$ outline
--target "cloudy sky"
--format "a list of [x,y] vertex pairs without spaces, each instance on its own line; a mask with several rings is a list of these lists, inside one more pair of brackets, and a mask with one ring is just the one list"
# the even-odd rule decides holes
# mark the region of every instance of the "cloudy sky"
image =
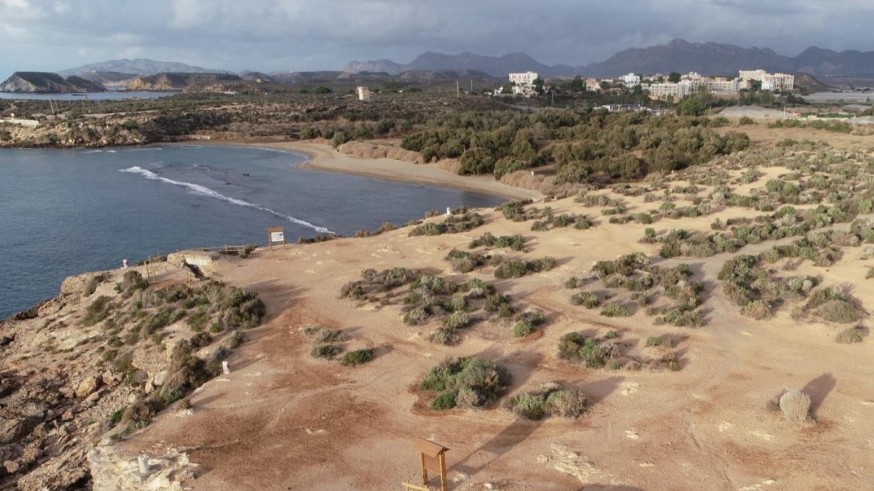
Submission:
[[122,58],[148,58],[229,70],[294,71],[341,68],[347,61],[386,58],[405,63],[426,50],[454,53],[466,51],[494,56],[522,50],[544,63],[581,65],[602,60],[622,49],[663,43],[675,38],[698,42],[711,41],[769,48],[792,57],[810,45],[834,49],[874,50],[874,38],[868,32],[874,16],[874,0],[538,0],[0,0],[0,79],[17,70],[57,71],[89,63]]

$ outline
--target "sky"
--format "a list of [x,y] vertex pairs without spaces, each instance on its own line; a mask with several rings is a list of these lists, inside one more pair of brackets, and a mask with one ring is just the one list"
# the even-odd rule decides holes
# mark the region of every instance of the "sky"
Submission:
[[617,51],[632,47],[642,48],[680,38],[693,42],[714,42],[770,48],[781,54],[793,56],[810,46],[834,49],[874,50],[874,38],[867,33],[874,17],[874,0],[506,0],[0,0],[0,79],[15,71],[58,71],[90,63],[123,58],[147,58],[233,71],[252,70],[267,72],[341,69],[348,61],[387,58],[405,64],[427,50],[453,54],[465,51],[495,56],[522,51],[547,64],[583,65],[604,60]]

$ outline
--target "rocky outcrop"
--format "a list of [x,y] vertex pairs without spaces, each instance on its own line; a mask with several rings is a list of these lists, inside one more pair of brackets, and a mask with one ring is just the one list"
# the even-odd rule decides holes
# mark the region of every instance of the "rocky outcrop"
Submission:
[[230,74],[173,73],[162,73],[157,75],[135,77],[127,83],[126,90],[137,91],[198,91],[207,87],[214,87],[218,84],[229,83],[239,83],[244,81],[239,76]]
[[112,447],[100,446],[88,452],[87,459],[93,481],[93,491],[129,491],[160,490],[181,491],[183,482],[188,481],[194,478],[198,469],[197,465],[190,462],[187,454],[182,453],[172,450],[161,456],[145,456],[146,472],[141,472],[138,458],[127,457],[118,453]]
[[106,90],[103,86],[76,76],[72,76],[65,79],[55,73],[43,72],[16,72],[0,85],[0,91],[4,92],[27,93],[68,93],[91,92],[100,92]]

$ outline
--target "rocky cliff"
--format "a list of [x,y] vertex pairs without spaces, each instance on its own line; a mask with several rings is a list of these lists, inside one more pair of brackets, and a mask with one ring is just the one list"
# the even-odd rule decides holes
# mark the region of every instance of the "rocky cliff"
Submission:
[[228,74],[177,73],[162,73],[156,75],[135,77],[127,83],[127,89],[134,91],[202,91],[223,84],[244,82],[242,78],[236,75]]
[[[263,315],[263,305],[255,296],[210,280],[179,283],[189,272],[176,261],[151,265],[151,282],[134,268],[73,276],[63,282],[59,296],[0,322],[0,489],[37,490],[59,490],[88,488],[103,489],[136,489],[139,483],[170,483],[178,472],[191,467],[184,456],[174,455],[152,462],[155,472],[146,476],[112,471],[130,467],[130,458],[111,456],[111,448],[91,453],[91,465],[99,470],[99,476],[92,476],[88,454],[98,442],[106,446],[146,426],[159,410],[186,411],[185,396],[209,378],[221,373],[221,361],[245,338],[239,329],[257,325]],[[209,262],[198,271],[209,274]],[[236,301],[239,307],[224,308]],[[150,489],[169,489],[162,485]]]
[[0,91],[4,92],[27,93],[64,93],[97,92],[106,91],[105,87],[101,85],[76,76],[72,76],[65,79],[55,73],[43,72],[16,72],[0,85]]

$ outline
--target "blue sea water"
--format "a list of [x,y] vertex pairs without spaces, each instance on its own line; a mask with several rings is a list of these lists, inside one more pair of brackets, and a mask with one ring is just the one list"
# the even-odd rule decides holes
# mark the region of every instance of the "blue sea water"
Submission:
[[432,209],[461,206],[477,207],[498,205],[502,198],[473,192],[324,172],[299,167],[306,157],[295,153],[245,147],[172,145],[90,150],[0,150],[0,319],[56,294],[63,278],[81,272],[120,267],[123,258],[132,263],[149,256],[186,248],[265,242],[267,227],[283,226],[287,242],[329,231],[349,236],[359,229],[374,229],[386,221],[400,225]]

